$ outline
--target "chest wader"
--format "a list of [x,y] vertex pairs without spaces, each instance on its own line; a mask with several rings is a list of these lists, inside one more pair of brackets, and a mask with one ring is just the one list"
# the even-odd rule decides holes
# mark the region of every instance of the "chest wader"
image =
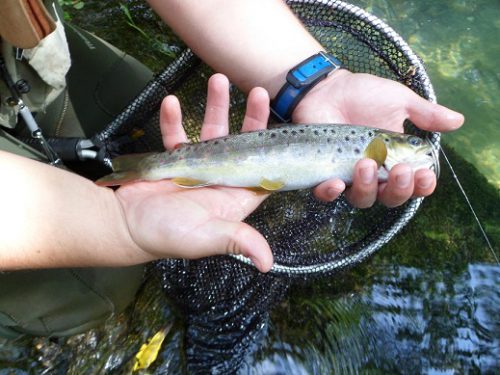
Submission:
[[[0,272],[0,336],[12,338],[27,334],[45,336],[65,336],[79,333],[100,324],[112,314],[119,312],[132,302],[143,278],[144,265],[124,268],[78,268]],[[152,77],[152,73],[136,60],[89,33],[66,24],[66,32],[71,54],[72,65],[67,76],[67,88],[46,109],[45,113],[34,114],[36,121],[46,136],[87,137],[100,130],[122,110]],[[0,149],[38,160],[46,160],[43,154],[22,142],[0,127]]]

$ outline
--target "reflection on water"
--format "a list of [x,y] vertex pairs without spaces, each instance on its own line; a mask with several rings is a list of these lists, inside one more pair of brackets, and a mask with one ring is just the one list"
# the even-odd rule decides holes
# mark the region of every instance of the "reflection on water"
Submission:
[[385,373],[437,373],[444,374],[467,373],[494,373],[500,370],[500,289],[500,267],[487,264],[470,264],[465,272],[456,275],[452,272],[393,266],[382,269],[372,285],[361,293],[341,298],[335,298],[324,295],[304,301],[294,301],[290,314],[299,316],[288,317],[293,326],[277,324],[272,327],[270,338],[262,351],[266,354],[264,359],[250,365],[243,372],[253,373],[294,374],[353,373],[375,369]]
[[464,113],[466,120],[464,127],[458,131],[444,137],[444,142],[459,150],[466,159],[474,164],[496,187],[500,188],[500,100],[500,73],[497,62],[500,55],[500,1],[490,0],[443,0],[439,1],[429,0],[412,1],[408,0],[355,0],[351,2],[371,12],[384,20],[406,39],[414,51],[423,59],[436,91],[439,102]]
[[433,372],[450,373],[476,371],[486,372],[500,369],[500,337],[500,323],[498,319],[500,312],[500,292],[498,286],[500,282],[500,270],[499,266],[470,264],[466,272],[456,276],[442,271],[424,272],[415,268],[397,267],[388,270],[363,297],[363,301],[372,312],[370,319],[364,323],[372,336],[373,349],[382,348],[373,360],[378,362],[377,368],[388,369],[397,369],[397,361],[404,361],[406,370],[413,372]]

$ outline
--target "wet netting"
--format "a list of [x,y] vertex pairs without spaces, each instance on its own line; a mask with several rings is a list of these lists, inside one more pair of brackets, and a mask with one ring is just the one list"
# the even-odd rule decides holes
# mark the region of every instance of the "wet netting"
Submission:
[[[335,273],[361,262],[390,240],[413,216],[423,200],[415,198],[401,207],[390,209],[379,205],[363,210],[355,209],[342,197],[331,203],[323,203],[316,200],[310,191],[294,191],[271,195],[246,221],[258,229],[268,240],[273,251],[275,264],[270,274],[261,274],[244,257],[218,256],[194,261],[176,260],[164,260],[156,264],[166,294],[177,303],[186,318],[186,355],[189,372],[235,372],[264,333],[269,310],[279,302],[293,282],[302,282],[320,276],[334,277]],[[368,73],[401,82],[428,100],[435,101],[433,89],[421,62],[399,35],[380,20],[357,7],[340,1],[297,1],[287,1],[290,7],[322,45],[351,71]],[[158,124],[158,111],[161,100],[166,94],[176,94],[181,101],[186,131],[192,141],[197,141],[204,114],[207,80],[213,72],[187,49],[177,60],[156,77],[122,114],[94,139],[95,143],[105,146],[109,155],[163,150]],[[242,123],[246,97],[233,86],[231,90],[230,132],[237,133]],[[437,147],[440,139],[439,133],[423,134],[407,122],[406,131],[429,137]],[[133,142],[115,142],[134,132],[139,128],[146,134]]]

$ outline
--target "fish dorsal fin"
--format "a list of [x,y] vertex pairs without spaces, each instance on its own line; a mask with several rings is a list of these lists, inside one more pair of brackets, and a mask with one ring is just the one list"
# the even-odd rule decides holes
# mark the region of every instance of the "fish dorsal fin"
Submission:
[[282,188],[285,184],[283,181],[277,180],[269,180],[265,178],[262,178],[259,185],[261,188],[267,191],[276,191]]
[[387,149],[386,145],[382,139],[377,137],[372,140],[366,148],[364,152],[365,157],[375,160],[377,163],[378,167],[382,166],[385,162],[387,155]]
[[173,178],[171,181],[175,184],[180,187],[187,188],[195,188],[208,186],[213,184],[203,181],[190,178],[178,177],[177,178]]

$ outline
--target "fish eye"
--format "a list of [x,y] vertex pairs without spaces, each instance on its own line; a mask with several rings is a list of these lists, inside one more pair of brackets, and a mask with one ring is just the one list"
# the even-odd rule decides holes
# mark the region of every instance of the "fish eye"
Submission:
[[422,140],[418,137],[414,136],[410,136],[408,139],[408,143],[413,146],[420,146],[422,144]]

